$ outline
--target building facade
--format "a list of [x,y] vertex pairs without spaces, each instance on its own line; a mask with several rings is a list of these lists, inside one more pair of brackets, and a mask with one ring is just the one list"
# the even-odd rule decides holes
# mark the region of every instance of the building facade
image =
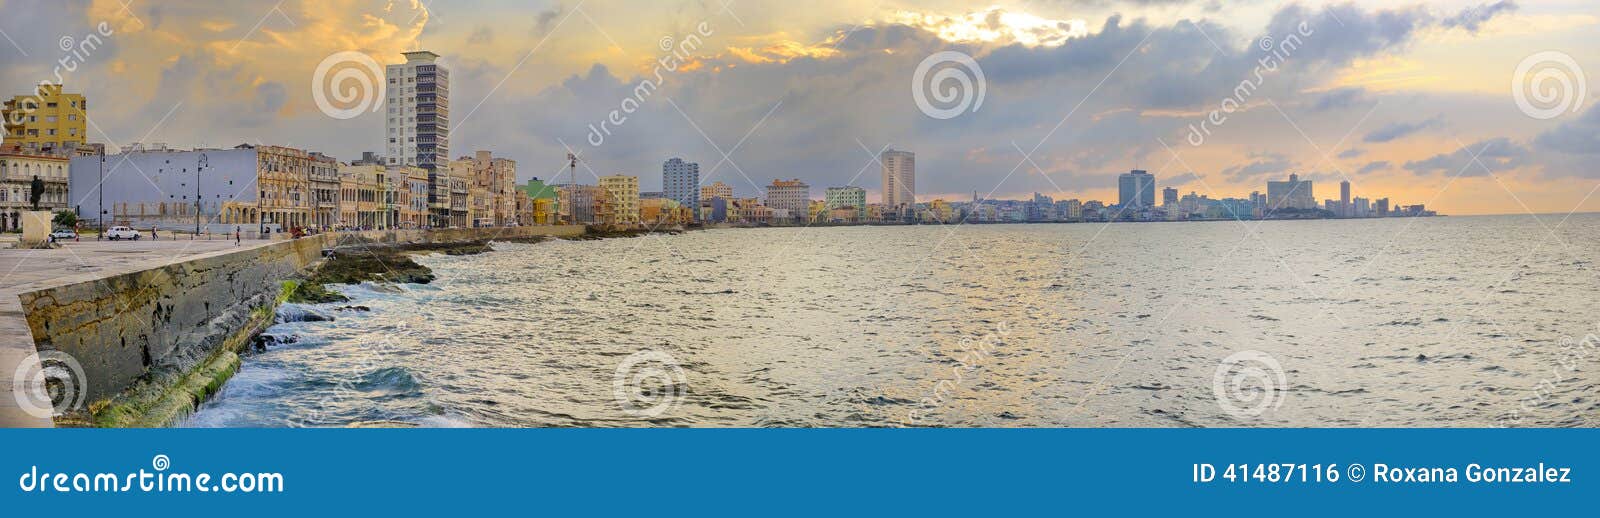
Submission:
[[700,208],[701,190],[699,175],[699,164],[674,157],[663,163],[663,187],[665,197],[677,202],[680,207]]
[[439,55],[426,51],[404,52],[407,62],[386,67],[386,104],[387,110],[386,165],[395,166],[407,165],[420,167],[428,171],[430,188],[429,206],[433,212],[434,226],[446,226],[450,217],[447,204],[441,206],[437,201],[440,188],[448,189],[448,183],[438,181],[438,174],[449,159],[449,70],[437,62]]
[[[853,186],[829,187],[825,190],[825,207],[830,213],[829,219],[841,222],[859,222],[865,219],[867,206],[865,189]],[[835,211],[843,211],[849,218],[833,218]]]
[[915,204],[915,155],[911,152],[889,149],[881,153],[880,158],[882,174],[882,203],[886,206],[896,208],[908,207]]
[[0,117],[3,117],[4,144],[20,146],[22,152],[36,155],[42,154],[71,155],[79,147],[85,145],[88,114],[87,101],[82,94],[65,93],[59,84],[42,83],[37,86],[34,95],[17,96],[0,105]]
[[1312,180],[1299,180],[1298,174],[1291,174],[1287,181],[1268,181],[1267,202],[1267,211],[1285,209],[1311,210],[1319,207],[1314,197]]
[[601,222],[608,225],[623,226],[635,226],[640,224],[640,201],[638,177],[621,175],[600,176],[599,185],[603,199],[603,208],[598,216]]
[[1134,207],[1152,207],[1155,202],[1155,177],[1144,170],[1131,170],[1130,172],[1119,175],[1118,181],[1119,191],[1119,205],[1125,208]]
[[[197,212],[200,224],[228,224],[227,231],[231,233],[233,225],[250,225],[245,231],[258,231],[264,226],[279,229],[278,223],[263,220],[268,205],[260,203],[266,177],[274,176],[274,196],[286,191],[284,173],[265,169],[275,164],[282,170],[282,157],[271,156],[254,146],[240,146],[232,149],[130,151],[105,157],[104,163],[99,156],[72,158],[69,173],[70,191],[76,193],[72,207],[81,219],[98,221],[103,216],[105,226],[124,225],[144,229],[194,230]],[[308,185],[309,181],[302,175],[301,184]]]
[[787,219],[794,221],[802,220],[809,214],[810,196],[810,186],[798,179],[786,180],[774,180],[767,188],[766,206],[774,211],[774,218],[780,210],[787,214]]
[[33,179],[40,179],[44,187],[38,205],[39,210],[57,211],[69,208],[69,178],[70,162],[68,158],[47,154],[35,154],[15,148],[5,150],[0,150],[0,230],[17,230],[21,228],[22,213],[33,210],[31,196],[33,192]]

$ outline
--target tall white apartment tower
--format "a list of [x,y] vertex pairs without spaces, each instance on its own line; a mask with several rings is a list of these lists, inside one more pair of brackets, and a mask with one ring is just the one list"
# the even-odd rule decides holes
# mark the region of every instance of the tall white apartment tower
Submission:
[[406,165],[419,167],[428,171],[429,187],[430,225],[448,226],[449,207],[443,207],[443,215],[439,214],[441,186],[448,194],[448,185],[440,185],[438,170],[447,165],[449,154],[449,74],[447,68],[437,63],[438,55],[428,51],[404,52],[407,61],[402,64],[386,66],[387,124],[385,163],[390,166]]
[[879,157],[882,164],[882,201],[885,206],[890,207],[909,206],[915,204],[915,156],[912,152],[889,149],[883,152]]

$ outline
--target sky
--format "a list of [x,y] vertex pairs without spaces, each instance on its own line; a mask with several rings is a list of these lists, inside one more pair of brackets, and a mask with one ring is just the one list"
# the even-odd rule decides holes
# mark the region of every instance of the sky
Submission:
[[819,199],[825,186],[857,185],[879,196],[878,152],[891,148],[916,152],[918,200],[1031,196],[1115,200],[1115,176],[1130,169],[1149,169],[1161,186],[1218,198],[1245,196],[1292,172],[1316,181],[1318,199],[1337,197],[1337,182],[1350,180],[1354,195],[1428,206],[1447,215],[1600,212],[1600,108],[1600,4],[1591,1],[1277,2],[1199,0],[784,1],[238,0],[0,0],[0,93],[24,95],[39,81],[60,79],[91,102],[91,140],[121,147],[133,142],[160,142],[183,148],[275,143],[319,151],[347,160],[384,147],[385,113],[364,109],[333,116],[316,101],[319,87],[326,98],[375,99],[359,82],[334,83],[339,71],[361,71],[350,50],[381,64],[403,63],[405,50],[433,50],[451,70],[451,155],[487,150],[518,161],[520,179],[563,174],[567,152],[581,155],[578,182],[609,174],[639,175],[643,190],[661,189],[660,164],[671,156],[699,162],[705,182],[722,181],[747,197],[777,178],[805,180]]

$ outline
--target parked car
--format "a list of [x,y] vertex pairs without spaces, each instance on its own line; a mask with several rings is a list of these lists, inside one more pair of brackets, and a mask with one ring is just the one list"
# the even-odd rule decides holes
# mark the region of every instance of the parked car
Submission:
[[140,240],[140,233],[129,227],[123,226],[116,226],[106,230],[106,237],[111,240],[129,239],[136,240]]
[[72,229],[61,228],[54,231],[49,235],[57,241],[78,239],[78,234]]

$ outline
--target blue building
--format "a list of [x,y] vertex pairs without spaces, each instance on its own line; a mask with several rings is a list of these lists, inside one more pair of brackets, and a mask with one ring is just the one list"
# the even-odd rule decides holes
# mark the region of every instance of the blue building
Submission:
[[663,163],[663,187],[665,197],[678,202],[681,206],[695,208],[700,207],[700,194],[699,167],[698,163],[687,162],[679,158],[672,158]]

